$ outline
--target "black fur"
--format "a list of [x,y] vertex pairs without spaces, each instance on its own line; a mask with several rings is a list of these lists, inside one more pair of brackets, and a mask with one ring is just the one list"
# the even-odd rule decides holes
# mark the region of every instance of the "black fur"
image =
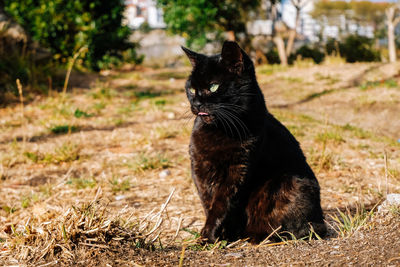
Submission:
[[[191,158],[192,176],[205,211],[206,223],[200,234],[210,242],[214,242],[217,238],[231,240],[249,237],[252,242],[260,242],[275,229],[281,226],[280,230],[292,233],[298,238],[310,234],[310,225],[318,235],[322,236],[326,233],[320,201],[319,185],[313,172],[309,166],[297,141],[285,127],[268,112],[263,95],[257,83],[253,64],[245,52],[234,42],[224,42],[221,54],[210,56],[199,54],[183,47],[193,66],[192,72],[186,83],[186,92],[192,111],[196,116],[191,137],[189,152]],[[211,92],[211,87],[216,84],[220,85],[215,92]]]

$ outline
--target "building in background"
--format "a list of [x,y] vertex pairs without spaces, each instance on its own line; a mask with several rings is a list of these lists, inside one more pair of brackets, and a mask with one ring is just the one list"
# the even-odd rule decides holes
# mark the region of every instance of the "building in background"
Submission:
[[158,29],[167,27],[163,20],[163,14],[161,9],[156,6],[156,2],[152,0],[125,0],[126,9],[124,14],[125,18],[125,24],[129,26],[129,27],[133,29],[137,29],[145,22],[153,29]]

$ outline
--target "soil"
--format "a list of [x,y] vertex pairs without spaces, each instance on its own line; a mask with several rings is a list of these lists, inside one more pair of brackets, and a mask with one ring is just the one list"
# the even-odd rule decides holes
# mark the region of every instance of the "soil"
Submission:
[[400,266],[400,207],[377,213],[376,208],[388,193],[400,193],[400,80],[398,76],[400,65],[373,63],[358,64],[299,66],[285,68],[274,66],[261,66],[257,68],[257,76],[270,110],[298,139],[321,185],[321,202],[329,228],[329,236],[322,240],[298,240],[275,243],[267,242],[259,246],[251,245],[243,241],[233,244],[218,243],[214,246],[200,247],[194,239],[203,225],[205,217],[190,175],[190,166],[187,152],[193,118],[183,90],[185,78],[190,73],[190,68],[168,69],[142,69],[131,71],[103,73],[102,77],[80,87],[78,82],[71,81],[74,86],[65,98],[55,92],[51,97],[41,97],[25,105],[23,116],[19,105],[0,108],[0,265],[91,266],[175,266],[181,263],[185,266],[342,266],[346,265],[367,266]]

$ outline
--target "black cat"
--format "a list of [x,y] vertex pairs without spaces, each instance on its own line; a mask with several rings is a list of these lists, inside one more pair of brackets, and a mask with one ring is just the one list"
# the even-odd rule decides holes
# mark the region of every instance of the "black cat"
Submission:
[[192,176],[206,214],[206,223],[200,234],[209,242],[214,242],[217,238],[231,241],[248,237],[254,243],[260,242],[276,229],[282,227],[279,231],[290,232],[298,238],[309,235],[312,230],[322,237],[326,231],[320,201],[320,190],[318,182],[307,162],[297,141],[289,131],[267,111],[263,95],[257,83],[253,64],[247,54],[234,42],[225,41],[221,54],[210,56],[196,53],[186,48],[182,47],[194,68],[186,83],[186,93],[191,105],[191,111],[196,115],[189,148],[191,162]]

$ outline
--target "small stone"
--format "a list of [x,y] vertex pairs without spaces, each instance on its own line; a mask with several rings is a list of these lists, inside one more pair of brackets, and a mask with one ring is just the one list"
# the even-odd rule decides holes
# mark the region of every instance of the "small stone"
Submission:
[[164,170],[162,170],[159,174],[159,178],[164,179],[168,176],[172,174],[171,173],[170,170],[166,169]]
[[387,208],[390,206],[400,206],[400,194],[396,194],[394,193],[392,194],[388,194],[385,201],[379,206],[378,207],[378,212],[388,211],[387,210]]
[[168,114],[167,112],[167,118],[170,119],[174,119],[175,118],[175,114],[173,112],[169,112]]
[[115,195],[115,200],[118,201],[125,199],[127,197],[124,195],[117,195],[116,197]]
[[224,256],[229,257],[239,258],[243,256],[241,253],[229,253]]

